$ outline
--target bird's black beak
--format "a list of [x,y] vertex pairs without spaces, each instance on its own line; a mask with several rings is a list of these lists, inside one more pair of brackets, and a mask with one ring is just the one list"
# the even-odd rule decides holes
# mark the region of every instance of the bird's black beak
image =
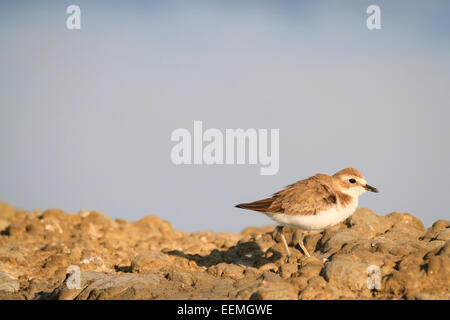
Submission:
[[363,187],[366,189],[366,190],[377,193],[379,192],[378,189],[367,184]]

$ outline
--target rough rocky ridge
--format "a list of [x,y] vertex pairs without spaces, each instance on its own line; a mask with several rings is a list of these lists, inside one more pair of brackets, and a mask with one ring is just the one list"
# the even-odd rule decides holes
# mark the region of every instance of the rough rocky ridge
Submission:
[[[111,218],[100,212],[83,210],[76,214],[70,214],[58,209],[28,212],[14,208],[6,203],[0,203],[0,299],[450,299],[450,220],[439,220],[426,230],[421,221],[410,214],[395,212],[382,217],[367,209],[359,209],[346,221],[326,231],[305,237],[306,247],[314,257],[305,258],[297,244],[299,233],[285,227],[285,235],[291,246],[292,257],[288,259],[274,226],[260,228],[248,227],[239,234],[229,233],[198,232],[190,234],[173,229],[170,223],[155,216],[148,216],[134,222]],[[70,272],[79,267],[79,283],[72,282],[77,273]]]

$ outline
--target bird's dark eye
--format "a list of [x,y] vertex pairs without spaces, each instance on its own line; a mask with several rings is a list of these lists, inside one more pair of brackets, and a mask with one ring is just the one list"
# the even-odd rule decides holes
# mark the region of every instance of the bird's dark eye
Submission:
[[349,182],[352,183],[356,183],[356,180],[352,178],[353,179],[349,179]]

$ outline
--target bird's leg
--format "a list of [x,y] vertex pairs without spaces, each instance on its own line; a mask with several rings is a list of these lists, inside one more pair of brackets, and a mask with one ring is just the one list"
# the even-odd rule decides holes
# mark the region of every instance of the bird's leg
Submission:
[[289,248],[287,244],[287,242],[283,234],[283,226],[277,226],[276,228],[281,237],[282,240],[284,245],[287,252],[287,256],[290,257],[291,255]]
[[308,257],[310,257],[310,255],[306,248],[304,244],[304,232],[301,232],[301,235],[299,241],[299,245],[302,250],[303,250],[304,254]]

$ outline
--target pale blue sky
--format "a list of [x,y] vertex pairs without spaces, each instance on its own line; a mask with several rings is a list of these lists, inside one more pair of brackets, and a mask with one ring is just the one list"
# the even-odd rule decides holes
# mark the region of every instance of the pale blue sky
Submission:
[[[380,189],[380,194],[363,194],[359,204],[382,215],[395,211],[409,212],[421,218],[426,226],[438,219],[450,219],[446,200],[450,190],[450,40],[450,2],[442,1],[222,1],[76,1],[82,12],[82,30],[70,31],[65,28],[66,8],[72,1],[17,1],[0,4],[0,177],[0,199],[24,209],[57,207],[73,213],[85,208],[104,212],[111,216],[134,220],[149,214],[159,215],[183,231],[205,230],[238,232],[247,226],[272,224],[271,220],[258,213],[247,213],[233,207],[237,203],[261,199],[289,184],[318,172],[331,173],[348,166],[360,169],[370,183]],[[280,170],[276,176],[260,176],[259,165],[223,166],[174,166],[170,160],[171,132],[178,127],[192,130],[194,120],[202,120],[205,128],[280,128]],[[370,31],[366,28],[366,7],[375,3],[381,7],[382,30]]]

